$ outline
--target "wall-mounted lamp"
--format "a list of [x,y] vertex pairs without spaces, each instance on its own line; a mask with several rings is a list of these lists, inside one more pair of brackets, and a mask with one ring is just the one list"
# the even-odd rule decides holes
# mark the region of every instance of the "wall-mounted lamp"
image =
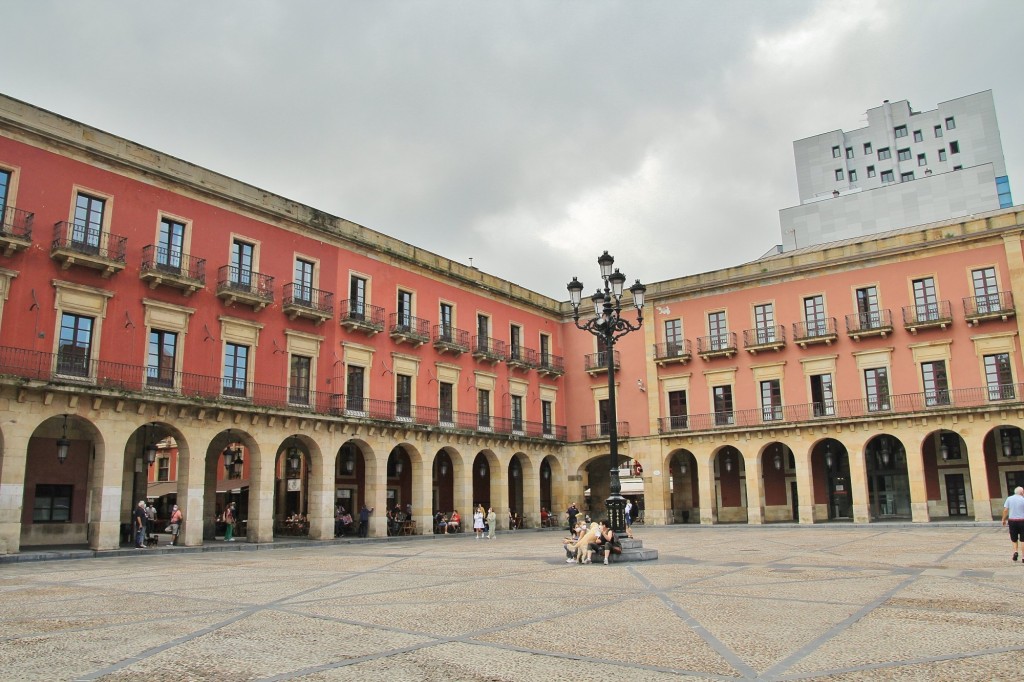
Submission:
[[1009,458],[1013,456],[1013,449],[1010,435],[1008,429],[1004,429],[1001,431],[1002,449],[1004,456]]
[[545,466],[542,470],[542,477],[546,480],[550,478],[550,474],[551,474],[549,466]]
[[887,437],[883,437],[881,444],[881,451],[880,456],[883,467],[888,467],[891,459],[890,445]]
[[482,462],[478,470],[478,473],[481,478],[485,477],[487,473],[487,466],[486,464]]
[[70,442],[66,435],[67,423],[67,414],[64,415],[62,437],[56,440],[56,453],[59,464],[63,464],[66,460],[69,454]]
[[776,470],[782,470],[783,460],[781,453],[777,447],[777,449],[773,459],[774,466]]
[[350,474],[354,471],[355,465],[355,459],[354,455],[350,453],[346,457],[344,461],[344,468],[346,473]]
[[439,469],[440,474],[441,478],[446,476],[448,471],[448,467],[447,462],[441,462]]
[[730,455],[726,455],[724,459],[725,472],[731,472],[733,464],[732,462],[732,458]]
[[685,461],[680,464],[680,474],[685,475],[687,472],[687,465]]
[[301,457],[299,449],[296,445],[294,435],[291,439],[291,444],[287,451],[287,463],[288,467],[291,472],[299,472],[301,465]]
[[832,470],[834,462],[834,458],[831,449],[831,443],[827,441],[825,451],[825,462],[827,469]]

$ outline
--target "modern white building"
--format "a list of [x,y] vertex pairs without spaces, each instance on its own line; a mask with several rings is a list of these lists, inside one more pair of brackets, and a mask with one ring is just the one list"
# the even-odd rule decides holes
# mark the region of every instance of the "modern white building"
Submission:
[[941,103],[933,111],[915,112],[906,99],[867,110],[867,126],[851,131],[835,130],[793,142],[800,204],[780,211],[781,242],[785,250],[975,214],[1011,206],[1012,201],[992,94],[990,90]]

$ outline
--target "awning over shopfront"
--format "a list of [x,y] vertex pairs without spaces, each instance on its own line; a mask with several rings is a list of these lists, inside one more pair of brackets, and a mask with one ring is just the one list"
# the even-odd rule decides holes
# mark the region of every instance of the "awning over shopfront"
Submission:
[[177,481],[161,481],[148,484],[146,496],[151,499],[159,498],[169,494],[173,494],[177,492]]

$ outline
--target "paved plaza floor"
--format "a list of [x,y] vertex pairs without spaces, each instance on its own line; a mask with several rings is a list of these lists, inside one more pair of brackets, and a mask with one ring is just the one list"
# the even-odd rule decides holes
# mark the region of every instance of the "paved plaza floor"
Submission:
[[1024,564],[1011,562],[1007,532],[994,526],[907,525],[638,528],[637,535],[661,554],[657,562],[581,566],[565,564],[557,531],[503,533],[494,541],[462,536],[260,549],[236,542],[229,551],[132,551],[106,558],[0,564],[0,680],[316,680],[398,681],[403,680],[674,680],[682,678],[792,680],[1019,680],[1024,674]]

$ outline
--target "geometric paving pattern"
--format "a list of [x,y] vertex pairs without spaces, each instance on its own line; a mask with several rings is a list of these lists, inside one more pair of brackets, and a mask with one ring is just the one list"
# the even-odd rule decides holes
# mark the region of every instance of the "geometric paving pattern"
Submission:
[[726,679],[801,680],[1020,680],[1024,647],[1024,564],[1011,562],[1006,530],[992,526],[876,525],[866,526],[742,526],[638,528],[638,538],[659,551],[659,561],[603,566],[566,565],[556,532],[503,533],[493,541],[463,536],[384,542],[299,546],[263,551],[239,542],[238,551],[142,553],[113,558],[0,564],[0,680],[311,680],[633,680]]

